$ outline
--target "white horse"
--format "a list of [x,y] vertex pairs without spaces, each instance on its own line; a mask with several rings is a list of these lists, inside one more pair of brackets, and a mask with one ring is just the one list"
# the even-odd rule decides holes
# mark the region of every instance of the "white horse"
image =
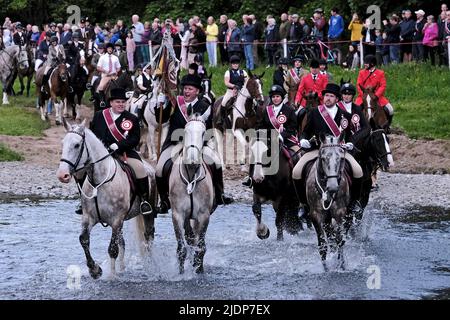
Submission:
[[9,104],[8,96],[8,92],[12,92],[13,81],[16,73],[16,68],[18,72],[19,71],[28,69],[29,67],[28,55],[25,47],[21,48],[23,47],[17,45],[13,45],[0,50],[0,80],[2,84],[3,88],[3,97],[2,104]]
[[[94,135],[92,131],[85,127],[85,120],[79,125],[70,126],[63,117],[63,123],[67,132],[63,140],[62,155],[57,174],[58,179],[64,183],[70,182],[72,176],[76,177],[77,186],[80,191],[83,211],[82,220],[82,231],[79,239],[85,253],[90,274],[95,280],[102,275],[102,270],[91,256],[89,247],[91,230],[98,222],[112,227],[112,235],[108,251],[110,258],[111,278],[116,276],[115,262],[118,257],[120,272],[124,269],[124,256],[125,244],[122,231],[124,221],[135,217],[141,253],[148,251],[154,236],[154,215],[141,216],[140,211],[140,200],[132,191],[126,172],[122,168],[117,160],[111,156],[100,140]],[[150,166],[146,165],[149,176],[151,194],[155,192],[155,182],[154,171]],[[78,182],[84,174],[88,175],[81,187]]]
[[177,243],[177,253],[180,273],[184,273],[184,265],[187,254],[187,250],[186,245],[194,246],[195,251],[193,265],[197,273],[203,273],[203,259],[206,252],[205,236],[209,222],[210,215],[214,209],[214,191],[211,173],[203,159],[203,154],[204,136],[206,129],[205,121],[210,113],[206,112],[203,116],[199,115],[191,115],[184,129],[184,141],[182,154],[177,157],[174,162],[169,179],[169,194],[172,210],[172,217]]

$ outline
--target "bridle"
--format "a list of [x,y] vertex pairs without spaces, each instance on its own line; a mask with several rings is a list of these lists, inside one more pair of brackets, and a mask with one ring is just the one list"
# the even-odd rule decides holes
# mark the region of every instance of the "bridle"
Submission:
[[341,146],[343,145],[337,144],[330,144],[328,145],[322,145],[320,149],[325,148],[338,147],[344,149],[344,157],[342,157],[340,163],[340,167],[338,171],[338,174],[334,175],[327,175],[323,172],[322,165],[322,160],[323,158],[319,150],[318,164],[316,170],[315,181],[318,189],[322,196],[322,206],[324,210],[329,210],[334,200],[335,193],[331,198],[331,200],[328,206],[324,205],[328,197],[328,190],[322,187],[319,178],[319,174],[321,171],[324,175],[320,178],[326,182],[330,179],[335,178],[337,179],[339,185],[342,177],[342,173],[344,169],[345,159],[345,155],[346,149]]

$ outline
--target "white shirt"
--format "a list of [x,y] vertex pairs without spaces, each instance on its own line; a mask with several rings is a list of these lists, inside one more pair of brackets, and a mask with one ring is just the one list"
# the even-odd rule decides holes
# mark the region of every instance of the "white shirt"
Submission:
[[143,86],[143,77],[144,75],[147,80],[151,80],[151,76],[144,72],[142,74],[138,76],[136,80],[138,85],[141,86]]
[[[224,77],[226,77],[230,78],[230,72],[231,71],[227,70],[224,75]],[[241,70],[243,71],[243,74],[244,78],[248,78],[247,72],[245,70]],[[240,72],[239,73],[240,75]]]
[[275,105],[273,106],[275,115],[278,116],[279,113],[283,105],[282,103],[277,106]]
[[370,31],[371,30],[367,30],[365,40],[365,42],[371,42]]
[[346,107],[347,112],[351,114],[352,112],[352,102],[346,103],[343,101],[342,100],[344,107],[345,105],[345,109]]
[[191,102],[187,103],[189,102],[186,102],[186,111],[187,109],[191,104],[192,108],[198,101],[198,98],[195,99]]
[[114,113],[112,109],[111,108],[111,113],[114,121],[115,121],[122,115],[119,113]]
[[[117,73],[121,68],[121,66],[118,57],[113,54],[109,55],[108,52],[100,57],[98,63],[97,62],[97,67],[101,67],[102,69],[107,71],[102,73],[102,76],[107,76],[109,72],[110,73]],[[109,70],[109,57],[111,56],[112,65],[111,66],[111,70]]]
[[334,106],[330,108],[326,107],[328,112],[332,118],[333,119],[334,119],[338,111],[338,109],[337,105],[334,105]]

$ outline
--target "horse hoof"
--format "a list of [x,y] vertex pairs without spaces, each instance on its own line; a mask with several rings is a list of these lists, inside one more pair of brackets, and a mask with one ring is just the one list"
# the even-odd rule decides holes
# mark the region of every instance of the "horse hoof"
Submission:
[[58,124],[58,126],[62,124],[59,122],[61,121],[57,120],[55,122],[57,126]]
[[102,275],[102,271],[101,267],[96,264],[94,267],[95,268],[89,269],[89,272],[91,276],[93,279],[97,279],[101,277]]
[[270,234],[270,229],[267,228],[267,230],[266,234],[257,233],[258,238],[262,240],[264,240],[268,238],[269,238]]
[[204,272],[204,270],[203,265],[200,266],[195,269],[195,272],[198,274],[203,274]]

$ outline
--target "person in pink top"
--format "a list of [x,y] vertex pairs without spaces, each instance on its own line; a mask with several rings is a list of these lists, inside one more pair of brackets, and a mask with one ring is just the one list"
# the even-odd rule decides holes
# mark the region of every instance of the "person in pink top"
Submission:
[[423,36],[424,53],[424,57],[427,62],[429,57],[433,66],[435,65],[435,59],[436,51],[438,44],[439,31],[437,23],[435,21],[434,16],[430,15],[427,17],[427,21],[423,29],[424,37]]
[[128,62],[129,70],[131,71],[133,70],[134,72],[134,54],[136,49],[136,45],[134,41],[132,31],[128,32],[126,40],[126,50]]

